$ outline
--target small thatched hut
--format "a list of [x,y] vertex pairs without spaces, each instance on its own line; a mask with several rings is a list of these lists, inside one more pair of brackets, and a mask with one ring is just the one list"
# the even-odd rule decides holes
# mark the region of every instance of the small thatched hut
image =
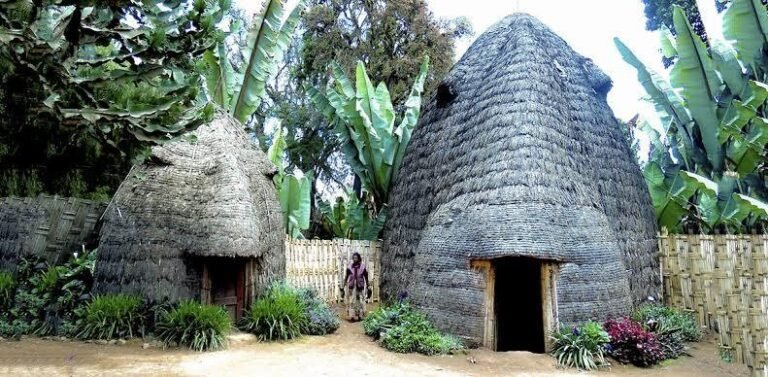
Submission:
[[654,214],[644,179],[605,99],[612,81],[589,60],[573,51],[566,42],[533,17],[522,13],[507,17],[482,34],[450,72],[428,104],[411,141],[391,195],[391,213],[383,235],[382,266],[382,292],[391,298],[403,291],[443,329],[498,350],[545,351],[548,332],[559,322],[566,324],[627,314],[635,303],[660,294],[660,279],[656,254]]
[[253,298],[272,280],[285,278],[284,236],[281,209],[271,177],[277,172],[267,157],[251,141],[239,123],[227,115],[219,113],[214,121],[197,129],[197,142],[180,141],[154,148],[148,162],[134,168],[118,190],[106,211],[102,227],[95,277],[95,293],[121,292],[136,293],[153,302],[175,301],[186,298],[199,299],[206,303],[225,305],[236,318]]

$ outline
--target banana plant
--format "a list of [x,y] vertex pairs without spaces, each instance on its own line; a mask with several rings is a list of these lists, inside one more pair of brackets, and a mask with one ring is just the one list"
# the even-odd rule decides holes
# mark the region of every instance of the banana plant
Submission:
[[318,201],[318,207],[323,217],[323,227],[335,237],[342,238],[364,240],[376,240],[386,221],[387,211],[386,207],[383,209],[374,217],[371,213],[359,199],[355,196],[354,192],[348,192],[345,197],[338,197],[334,204],[324,201]]
[[364,189],[372,196],[377,211],[387,204],[392,181],[399,171],[407,146],[420,115],[421,98],[429,66],[428,56],[423,62],[406,101],[404,113],[397,118],[386,84],[380,83],[374,87],[362,62],[358,62],[355,73],[355,84],[348,78],[338,64],[331,65],[332,80],[324,90],[308,87],[308,92],[317,108],[333,125],[342,143],[342,149],[346,160],[354,172],[360,179]]
[[302,232],[310,227],[311,204],[311,191],[312,179],[311,175],[304,174],[301,170],[295,169],[290,173],[286,172],[286,167],[284,161],[284,156],[286,145],[282,128],[277,126],[272,137],[272,143],[267,152],[268,158],[278,169],[278,173],[273,177],[284,218],[284,226],[287,233],[291,238],[303,238]]
[[[218,43],[215,47],[206,52],[204,58],[204,73],[209,99],[226,109],[243,124],[247,123],[260,105],[266,94],[266,82],[275,72],[277,64],[290,44],[294,32],[300,19],[301,13],[305,7],[305,1],[301,0],[283,22],[285,6],[283,0],[265,0],[260,11],[255,17],[254,21],[248,32],[246,45],[242,46],[243,64],[239,67],[232,67],[227,55],[227,50],[223,42]],[[231,31],[235,31],[240,25],[234,24]]]
[[768,94],[766,61],[761,58],[765,46],[768,15],[765,7],[752,0],[734,0],[732,5],[723,15],[724,35],[732,40],[724,41],[712,40],[708,49],[693,31],[683,11],[677,7],[673,17],[677,34],[662,33],[662,51],[666,58],[675,58],[669,80],[647,68],[619,39],[615,40],[618,49],[625,61],[637,70],[639,80],[648,94],[647,99],[654,105],[662,127],[660,132],[643,123],[640,128],[651,140],[650,160],[643,168],[660,225],[675,231],[685,222],[695,221],[704,229],[724,228],[734,232],[768,221],[765,198],[768,191],[765,170],[767,166],[768,122],[766,118],[766,101]]

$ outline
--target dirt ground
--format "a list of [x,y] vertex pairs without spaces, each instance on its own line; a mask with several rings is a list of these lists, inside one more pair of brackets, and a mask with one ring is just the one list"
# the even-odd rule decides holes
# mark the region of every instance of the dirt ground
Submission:
[[682,357],[651,369],[617,366],[609,370],[589,373],[558,369],[550,356],[521,352],[496,353],[486,350],[472,350],[466,355],[430,357],[389,353],[363,335],[361,324],[344,323],[336,334],[323,337],[305,337],[295,341],[279,343],[260,343],[246,335],[234,336],[228,350],[198,354],[187,350],[151,348],[143,349],[141,339],[121,345],[102,345],[71,341],[59,341],[33,338],[0,342],[0,375],[17,376],[207,376],[374,376],[585,376],[658,376],[673,377],[748,376],[748,369],[742,365],[720,362],[716,345],[710,342],[695,343],[691,351],[692,357]]

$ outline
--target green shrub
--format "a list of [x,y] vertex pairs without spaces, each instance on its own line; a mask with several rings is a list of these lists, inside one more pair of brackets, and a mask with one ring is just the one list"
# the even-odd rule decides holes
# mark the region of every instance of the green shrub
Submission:
[[204,305],[191,300],[186,300],[181,302],[172,310],[160,309],[156,326],[156,334],[166,346],[176,345],[181,346],[186,346],[195,351],[217,350],[226,347],[227,343],[226,337],[230,331],[231,325],[229,314],[222,306]]
[[461,341],[454,337],[439,333],[423,314],[412,307],[406,300],[392,305],[382,306],[369,314],[363,321],[364,332],[380,342],[381,346],[393,352],[405,353],[418,352],[426,355],[447,354],[454,353],[463,349]]
[[695,342],[701,338],[701,332],[692,314],[683,311],[679,309],[656,304],[644,304],[633,313],[632,318],[636,321],[646,325],[650,322],[654,322],[658,323],[660,328],[665,329],[679,329],[680,335],[683,341]]
[[57,266],[50,266],[39,258],[25,258],[18,264],[15,289],[11,295],[13,302],[8,305],[8,310],[0,318],[4,324],[0,329],[0,334],[7,336],[18,336],[31,333],[38,335],[76,335],[72,332],[77,318],[77,314],[90,299],[96,253],[90,252],[79,256],[75,256],[65,263]]
[[334,310],[323,300],[319,298],[314,290],[305,289],[300,291],[301,298],[305,307],[305,312],[307,319],[307,324],[303,332],[309,335],[324,335],[333,333],[340,327],[340,319],[338,313]]
[[552,355],[556,358],[559,365],[565,367],[577,368],[584,370],[591,370],[608,365],[605,359],[606,346],[610,341],[608,334],[599,323],[588,321],[582,325],[571,328],[562,326],[550,336],[553,343]]
[[143,336],[145,319],[142,310],[142,303],[140,298],[136,296],[123,294],[96,296],[84,309],[83,318],[81,319],[80,330],[77,336],[86,339],[104,339],[131,338],[138,335]]
[[277,283],[270,286],[265,294],[254,302],[242,321],[241,329],[254,334],[262,341],[287,340],[301,336],[303,330],[308,327],[308,320],[306,312],[306,307],[299,292],[295,289],[283,283]]
[[0,311],[4,311],[10,307],[13,294],[15,287],[15,281],[13,276],[10,272],[4,271],[0,271]]

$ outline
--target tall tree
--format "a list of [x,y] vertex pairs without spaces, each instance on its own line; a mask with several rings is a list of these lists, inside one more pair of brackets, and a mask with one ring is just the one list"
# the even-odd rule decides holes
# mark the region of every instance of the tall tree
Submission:
[[426,98],[452,66],[454,58],[454,45],[457,40],[473,33],[467,19],[439,20],[431,13],[423,0],[360,1],[356,0],[310,0],[298,31],[302,35],[286,53],[286,59],[268,90],[272,104],[270,115],[280,119],[286,128],[287,151],[290,163],[306,171],[314,172],[313,194],[321,181],[324,186],[342,187],[350,172],[339,152],[340,145],[333,129],[322,115],[318,114],[305,91],[305,87],[322,87],[327,79],[331,62],[338,62],[347,74],[354,74],[357,61],[363,61],[368,68],[372,80],[385,83],[392,93],[393,101],[401,111],[413,80],[418,75],[421,63],[427,54],[431,60],[431,67],[426,86]]
[[35,195],[41,192],[66,195],[105,198],[115,189],[134,160],[145,156],[150,145],[176,138],[205,121],[213,110],[199,94],[202,83],[195,69],[195,60],[220,38],[217,26],[229,6],[229,0],[170,0],[159,3],[134,0],[98,1],[47,1],[6,0],[0,2],[0,109],[0,195]]
[[[643,0],[646,19],[646,28],[652,31],[659,30],[663,28],[667,28],[674,33],[675,29],[673,18],[673,7],[677,6],[683,9],[688,16],[688,19],[692,26],[695,33],[701,37],[705,42],[707,38],[706,32],[695,0]],[[710,0],[714,2],[719,0]]]
[[407,96],[413,78],[417,76],[424,57],[429,55],[432,68],[426,83],[427,98],[453,65],[455,40],[473,33],[467,19],[439,20],[429,11],[426,0],[370,0],[366,1],[346,0],[314,0],[314,4],[305,15],[304,22],[306,29],[303,39],[303,63],[299,71],[300,78],[312,81],[322,80],[332,61],[340,64],[346,73],[353,74],[357,61],[362,61],[368,69],[371,79],[377,82],[383,82],[389,89],[394,103],[402,103]]

